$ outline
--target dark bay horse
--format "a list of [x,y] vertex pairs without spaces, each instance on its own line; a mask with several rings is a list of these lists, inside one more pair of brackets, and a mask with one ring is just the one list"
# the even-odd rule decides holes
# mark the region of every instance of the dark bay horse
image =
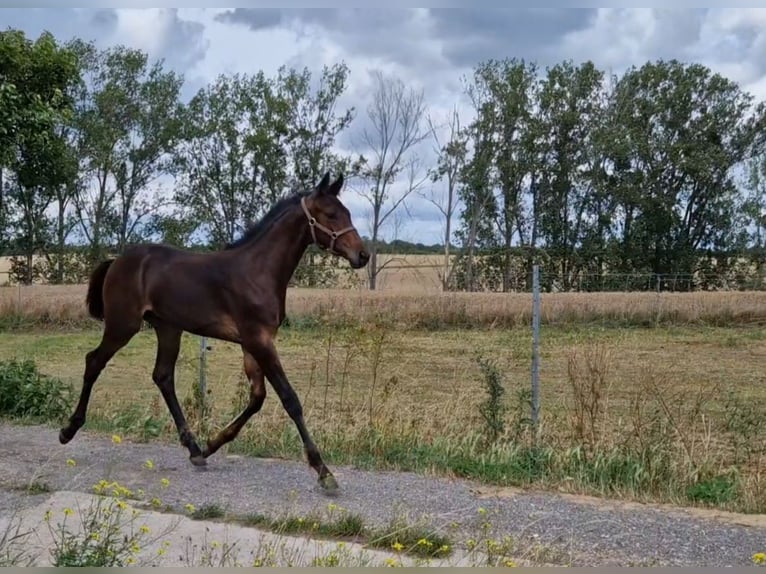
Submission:
[[[313,243],[345,259],[356,269],[364,267],[370,258],[352,222],[349,211],[338,198],[343,182],[342,174],[331,184],[329,172],[313,190],[294,194],[280,201],[238,240],[221,251],[210,253],[196,253],[158,244],[133,246],[117,258],[104,261],[91,274],[86,301],[90,315],[105,322],[101,343],[86,355],[83,383],[78,403],[66,427],[60,430],[59,439],[62,444],[70,442],[85,422],[88,403],[94,383],[110,359],[138,333],[144,320],[154,328],[157,338],[157,353],[152,377],[163,397],[177,428],[181,444],[187,448],[193,465],[203,466],[210,455],[235,438],[247,421],[262,408],[266,394],[265,375],[300,433],[308,463],[317,472],[320,485],[329,491],[337,488],[336,479],[326,466],[305,424],[300,401],[285,375],[273,340],[285,317],[285,302],[287,286],[306,249]],[[175,393],[174,372],[183,331],[240,344],[244,354],[244,369],[250,384],[249,402],[243,411],[201,449],[187,423]]]

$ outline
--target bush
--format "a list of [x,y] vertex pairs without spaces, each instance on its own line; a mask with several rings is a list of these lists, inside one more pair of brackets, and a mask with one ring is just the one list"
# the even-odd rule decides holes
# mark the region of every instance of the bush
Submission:
[[66,385],[58,379],[40,373],[34,361],[30,360],[18,361],[0,361],[0,416],[31,419],[62,420],[69,415],[71,410],[73,389],[71,385]]

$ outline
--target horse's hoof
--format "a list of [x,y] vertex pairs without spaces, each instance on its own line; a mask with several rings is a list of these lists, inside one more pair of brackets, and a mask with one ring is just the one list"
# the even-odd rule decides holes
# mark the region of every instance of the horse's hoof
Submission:
[[319,484],[326,492],[330,493],[338,491],[339,486],[335,478],[332,474],[328,474],[323,477],[319,478]]
[[190,458],[191,463],[195,466],[199,467],[203,467],[207,465],[207,462],[205,458],[202,454],[198,455],[192,456]]
[[59,435],[59,440],[60,444],[64,445],[71,441],[72,437],[73,439],[73,434],[68,436],[66,429],[61,429]]

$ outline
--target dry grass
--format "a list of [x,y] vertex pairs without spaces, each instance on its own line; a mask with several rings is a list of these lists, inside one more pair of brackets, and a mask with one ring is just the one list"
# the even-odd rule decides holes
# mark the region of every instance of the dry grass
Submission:
[[[305,289],[295,288],[288,291],[287,310],[289,319],[307,319],[318,323],[341,324],[363,323],[382,319],[410,328],[473,327],[509,327],[531,324],[531,295],[526,293],[446,293],[406,290],[372,292],[365,289]],[[657,324],[700,325],[766,324],[766,292],[723,292],[667,293],[633,292],[629,293],[562,293],[544,294],[542,298],[542,324],[547,326],[591,322],[624,325],[652,325]],[[72,326],[86,321],[85,285],[65,286],[36,285],[20,287],[0,287],[0,318],[12,318],[14,324]]]
[[[379,257],[380,265],[385,267],[379,273],[377,282],[378,288],[386,291],[409,290],[415,290],[429,292],[437,292],[441,290],[441,283],[440,274],[443,263],[443,255],[410,254],[402,255],[381,254]],[[348,274],[349,269],[346,262],[340,262],[334,268],[334,274],[341,286],[348,286],[366,284],[367,276],[367,269],[358,270]],[[0,257],[0,287],[8,285],[11,257]],[[36,256],[34,262],[41,261],[42,257]]]
[[[660,490],[684,486],[737,465],[749,498],[738,507],[766,509],[763,450],[748,454],[747,447],[763,445],[765,425],[754,429],[732,427],[732,412],[744,421],[741,410],[730,411],[726,405],[731,395],[758,414],[766,408],[762,369],[766,356],[766,332],[758,328],[686,327],[631,329],[593,327],[580,329],[547,329],[542,337],[541,399],[544,442],[559,456],[591,459],[627,446],[639,452],[657,451],[665,467],[649,467]],[[529,385],[530,342],[528,329],[412,331],[373,327],[336,329],[284,329],[278,342],[283,364],[304,405],[307,422],[331,460],[457,471],[503,483],[517,479],[493,472],[481,451],[482,418],[478,406],[484,399],[480,368],[474,360],[478,352],[495,359],[505,379],[507,422],[496,455],[501,461],[523,433],[523,418],[528,412],[523,396]],[[153,424],[161,426],[166,437],[175,440],[175,429],[151,377],[156,342],[152,332],[142,332],[112,360],[94,390],[90,418],[126,434],[142,437]],[[244,405],[247,390],[242,374],[241,350],[235,345],[215,342],[208,358],[209,418],[200,427],[192,399],[197,378],[198,339],[185,335],[177,369],[178,393],[193,424],[204,435],[223,427]],[[0,359],[33,357],[43,372],[57,376],[80,387],[85,353],[98,343],[100,332],[90,330],[68,333],[8,333],[0,335]],[[260,454],[302,457],[294,428],[272,391],[262,411],[252,420],[233,447]],[[594,493],[594,488],[640,498],[669,497],[668,492],[631,492],[623,483],[594,486],[593,479],[570,475],[535,479],[569,491]],[[427,458],[427,448],[437,447],[457,455],[460,464]],[[476,460],[459,458],[474,451]]]

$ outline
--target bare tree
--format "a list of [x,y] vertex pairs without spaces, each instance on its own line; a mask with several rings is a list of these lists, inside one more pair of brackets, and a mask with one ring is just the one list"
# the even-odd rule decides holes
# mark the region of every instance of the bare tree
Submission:
[[437,133],[437,128],[429,116],[429,127],[435,143],[434,150],[438,158],[436,167],[430,171],[431,181],[435,183],[446,179],[446,189],[438,194],[431,193],[430,197],[425,197],[438,208],[445,220],[444,237],[444,257],[443,270],[441,276],[443,290],[447,291],[450,287],[453,267],[450,258],[450,245],[452,230],[452,221],[457,204],[457,188],[460,174],[465,162],[467,151],[467,137],[460,127],[460,120],[458,110],[455,106],[445,122],[445,126],[448,131],[448,137],[446,143],[442,144]]
[[[367,111],[371,127],[363,129],[362,142],[370,156],[369,160],[362,155],[355,167],[356,174],[361,178],[363,187],[359,192],[371,205],[372,213],[370,260],[368,265],[369,287],[372,291],[376,288],[376,277],[385,265],[379,267],[377,254],[381,227],[386,221],[406,200],[411,194],[420,188],[429,176],[421,174],[421,162],[415,148],[430,135],[423,123],[426,108],[423,91],[405,87],[401,79],[384,75],[379,71],[373,71],[373,79],[375,85],[371,102]],[[401,175],[405,175],[400,190],[394,197],[392,189]]]

